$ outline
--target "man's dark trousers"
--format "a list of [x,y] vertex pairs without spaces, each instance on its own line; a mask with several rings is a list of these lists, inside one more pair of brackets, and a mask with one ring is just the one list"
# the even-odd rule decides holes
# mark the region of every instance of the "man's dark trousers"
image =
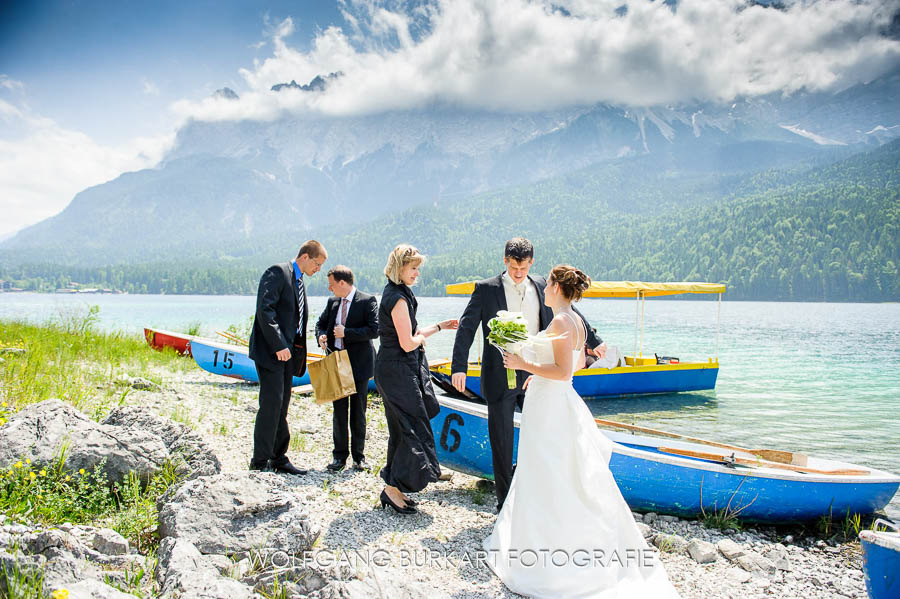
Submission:
[[513,389],[507,389],[498,400],[487,402],[488,418],[488,430],[492,453],[492,461],[495,485],[498,502],[498,510],[503,505],[509,490],[514,470],[513,464],[514,414],[517,405],[521,411],[523,407],[525,392],[522,387],[529,373],[522,371],[516,371],[517,387]]
[[[333,402],[333,437],[334,445],[333,456],[336,461],[345,462],[350,455],[354,462],[363,462],[365,455],[366,413],[369,379],[355,380],[356,393],[352,395]],[[349,436],[352,441],[348,440],[348,419],[349,421]]]
[[[271,465],[276,466],[288,461],[286,456],[290,439],[287,417],[291,396],[293,374],[295,370],[293,357],[289,360],[281,363],[273,369],[256,365],[260,385],[259,406],[254,429],[254,456],[273,456]],[[252,467],[263,468],[268,465],[255,457]]]

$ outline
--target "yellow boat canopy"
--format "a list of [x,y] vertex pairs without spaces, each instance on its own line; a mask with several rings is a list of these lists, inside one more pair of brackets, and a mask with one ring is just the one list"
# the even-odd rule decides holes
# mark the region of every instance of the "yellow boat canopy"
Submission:
[[[640,292],[640,297],[650,297],[690,293],[695,294],[725,293],[726,285],[722,284],[699,282],[664,282],[610,281],[594,281],[589,289],[584,293],[582,297],[607,298],[619,297],[630,298],[636,298]],[[446,286],[446,293],[454,295],[470,295],[474,289],[475,282],[464,282]]]

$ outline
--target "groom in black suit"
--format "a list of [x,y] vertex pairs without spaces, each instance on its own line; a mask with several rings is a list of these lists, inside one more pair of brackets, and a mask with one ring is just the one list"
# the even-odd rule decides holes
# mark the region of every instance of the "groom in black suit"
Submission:
[[301,475],[307,472],[293,466],[286,456],[290,439],[287,416],[291,395],[293,375],[302,376],[306,370],[306,333],[309,314],[304,277],[312,276],[319,271],[327,258],[326,250],[318,241],[310,240],[302,245],[295,260],[270,266],[262,276],[259,284],[255,316],[249,343],[249,357],[254,360],[259,380],[259,407],[255,421],[253,456],[250,463],[250,470],[271,470],[285,474]]
[[[352,455],[354,470],[369,470],[364,455],[366,428],[366,410],[369,380],[374,376],[375,351],[372,340],[378,337],[378,305],[375,297],[359,290],[354,286],[354,275],[348,267],[339,265],[331,269],[327,275],[330,291],[335,295],[328,300],[316,326],[316,337],[321,348],[332,351],[344,349],[347,353],[353,373],[356,393],[333,402],[333,462],[326,467],[332,471],[340,471],[345,467],[347,459]],[[348,439],[348,411],[350,434]]]
[[[544,304],[545,278],[528,274],[533,262],[534,251],[531,242],[523,238],[513,238],[506,243],[504,254],[505,272],[498,276],[477,282],[468,304],[460,320],[454,344],[451,369],[453,386],[460,392],[464,392],[469,350],[480,323],[484,340],[480,382],[482,394],[488,409],[488,426],[499,511],[505,500],[511,483],[513,468],[514,411],[516,406],[522,407],[524,396],[523,385],[529,374],[523,371],[516,371],[517,387],[509,390],[501,353],[486,340],[489,333],[488,323],[501,310],[524,313],[529,333],[534,335],[548,327],[554,316],[552,310]],[[596,348],[602,344],[585,320],[589,347]]]

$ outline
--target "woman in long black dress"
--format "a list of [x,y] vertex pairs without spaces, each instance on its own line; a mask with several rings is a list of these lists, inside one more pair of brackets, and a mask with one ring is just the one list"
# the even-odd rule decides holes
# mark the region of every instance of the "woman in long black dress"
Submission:
[[398,513],[414,514],[416,503],[404,494],[421,491],[430,483],[438,480],[440,473],[430,421],[440,410],[433,390],[424,351],[425,339],[438,331],[458,328],[458,320],[451,319],[419,329],[416,319],[417,301],[410,287],[415,284],[425,257],[412,246],[401,243],[389,255],[384,272],[388,279],[383,292],[379,312],[379,329],[380,345],[375,364],[375,380],[377,389],[383,400],[389,435],[386,464],[380,474],[386,485],[380,496],[381,506],[391,505]]

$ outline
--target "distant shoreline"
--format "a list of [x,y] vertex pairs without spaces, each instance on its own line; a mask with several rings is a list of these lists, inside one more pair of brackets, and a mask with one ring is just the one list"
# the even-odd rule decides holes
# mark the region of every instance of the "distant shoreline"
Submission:
[[[7,295],[18,295],[28,293],[50,296],[59,295],[59,296],[122,295],[148,297],[255,297],[255,294],[231,293],[144,293],[121,291],[73,291],[69,292],[51,291],[17,290],[0,291],[0,297]],[[745,302],[802,304],[806,303],[815,304],[839,304],[843,305],[860,304],[898,304],[900,300],[856,300],[852,301],[834,300],[805,300],[729,298],[726,292],[722,297],[722,302]],[[718,300],[715,296],[707,297],[703,296],[680,295],[668,297],[656,297],[650,298],[652,302],[667,301],[714,302]],[[631,302],[634,298],[587,298],[581,301],[591,301],[598,300]],[[417,297],[439,298],[456,297],[460,296],[440,295],[433,295],[417,293]],[[312,297],[329,297],[330,294],[316,293],[308,294]]]

